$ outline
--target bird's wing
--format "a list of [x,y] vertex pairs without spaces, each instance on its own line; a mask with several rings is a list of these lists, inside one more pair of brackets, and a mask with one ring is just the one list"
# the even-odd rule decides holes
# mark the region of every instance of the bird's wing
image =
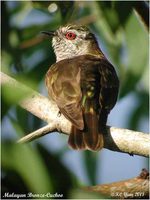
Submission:
[[56,63],[50,67],[50,68],[46,75],[46,85],[48,89],[49,96],[55,101],[63,115],[72,122],[73,125],[77,128],[81,130],[84,128],[83,115],[82,116],[81,102],[82,94],[80,86],[80,70],[79,66],[75,66],[76,63],[67,59]]
[[114,68],[109,62],[109,61],[105,59],[101,59],[99,69],[99,71],[101,75],[100,83],[101,87],[99,98],[99,102],[101,107],[102,108],[108,111],[108,114],[112,108],[113,108],[116,103],[118,95],[119,85],[119,80],[117,76],[116,72]]

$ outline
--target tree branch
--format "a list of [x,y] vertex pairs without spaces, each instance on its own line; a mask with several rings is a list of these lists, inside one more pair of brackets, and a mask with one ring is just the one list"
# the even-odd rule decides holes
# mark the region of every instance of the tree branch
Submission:
[[86,190],[92,192],[97,192],[108,197],[120,199],[148,199],[149,195],[149,174],[147,170],[145,169],[143,169],[138,177],[118,182],[111,183],[107,184],[103,184],[94,186],[91,186],[83,188],[83,190]]
[[[70,134],[71,130],[71,123],[62,115],[58,115],[59,111],[59,110],[56,104],[51,100],[45,97],[28,87],[19,82],[7,75],[1,72],[1,84],[6,84],[9,86],[13,86],[13,88],[14,92],[19,90],[23,92],[23,93],[27,93],[27,90],[29,95],[18,103],[20,106],[39,118],[48,123],[48,125],[27,135],[19,140],[20,143],[32,141],[33,140],[56,130],[65,134]],[[108,134],[104,136],[104,148],[111,149],[109,150],[115,151],[144,156],[148,156],[150,151],[150,139],[149,135],[144,133],[123,129],[112,127],[108,127]]]
[[17,143],[23,143],[30,142],[47,134],[51,132],[58,131],[55,129],[55,125],[53,124],[49,124],[45,126],[27,135],[18,140]]

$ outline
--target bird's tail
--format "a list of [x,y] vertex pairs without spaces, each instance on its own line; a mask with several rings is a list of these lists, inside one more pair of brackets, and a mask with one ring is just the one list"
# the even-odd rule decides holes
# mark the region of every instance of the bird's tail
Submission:
[[103,133],[106,126],[106,123],[102,128],[99,117],[94,113],[89,112],[83,114],[84,121],[84,125],[85,125],[84,129],[82,130],[77,129],[75,126],[72,126],[72,130],[70,135],[69,136],[68,144],[74,149],[79,150],[83,150],[87,149],[88,150],[97,151],[103,148],[104,142],[103,137]]

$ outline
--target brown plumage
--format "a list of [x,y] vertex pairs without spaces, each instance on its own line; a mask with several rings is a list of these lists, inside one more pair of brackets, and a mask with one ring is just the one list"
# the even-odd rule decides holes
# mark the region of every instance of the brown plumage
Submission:
[[47,73],[46,78],[46,83],[48,90],[49,94],[57,104],[61,112],[67,119],[71,121],[73,125],[72,132],[69,137],[69,144],[75,149],[83,149],[87,148],[93,150],[97,150],[103,148],[103,138],[102,134],[106,132],[106,123],[108,114],[115,104],[117,99],[118,89],[118,79],[114,69],[112,65],[104,58],[102,59],[94,56],[88,55],[82,55],[69,59],[65,59],[57,63],[53,64]]
[[[74,49],[75,55],[70,54],[71,50],[70,49],[65,51],[65,45],[64,48],[64,53],[61,47],[59,52],[59,46],[61,42],[60,38],[65,35],[70,28],[77,30],[78,29],[70,26],[64,32],[63,28],[56,32],[54,37],[53,44],[57,58],[57,62],[51,66],[46,75],[46,85],[48,89],[49,96],[55,101],[59,108],[61,113],[72,123],[72,131],[69,137],[68,144],[74,149],[87,149],[95,151],[101,149],[103,146],[103,136],[106,132],[106,127],[107,117],[110,111],[114,106],[117,100],[119,84],[118,78],[115,71],[113,67],[110,63],[105,57],[101,51],[98,47],[97,43],[94,36],[83,27],[79,27],[81,35],[81,28],[83,33],[84,29],[87,35],[84,36],[83,40],[88,43],[89,41],[90,49],[85,48],[85,53],[81,53],[84,47],[78,41],[69,43],[69,45],[73,45],[72,48]],[[76,37],[80,36],[75,31]],[[68,40],[64,40],[67,46]],[[80,50],[80,45],[82,47]],[[76,52],[79,51],[80,53]]]

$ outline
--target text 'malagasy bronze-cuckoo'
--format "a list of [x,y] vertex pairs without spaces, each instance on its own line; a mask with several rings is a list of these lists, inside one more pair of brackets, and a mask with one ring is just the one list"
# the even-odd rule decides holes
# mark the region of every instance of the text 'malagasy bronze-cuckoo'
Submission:
[[87,149],[95,151],[100,150],[103,146],[103,136],[106,132],[106,124],[108,115],[110,111],[114,106],[117,100],[119,85],[119,81],[117,75],[113,66],[106,58],[99,47],[94,35],[90,31],[86,26],[72,24],[61,27],[57,30],[53,32],[43,31],[42,33],[52,36],[52,43],[56,57],[56,63],[50,67],[46,75],[46,84],[48,91],[50,97],[55,101],[61,112],[72,124],[72,131],[69,137],[68,144],[74,149],[80,149],[82,150]]

